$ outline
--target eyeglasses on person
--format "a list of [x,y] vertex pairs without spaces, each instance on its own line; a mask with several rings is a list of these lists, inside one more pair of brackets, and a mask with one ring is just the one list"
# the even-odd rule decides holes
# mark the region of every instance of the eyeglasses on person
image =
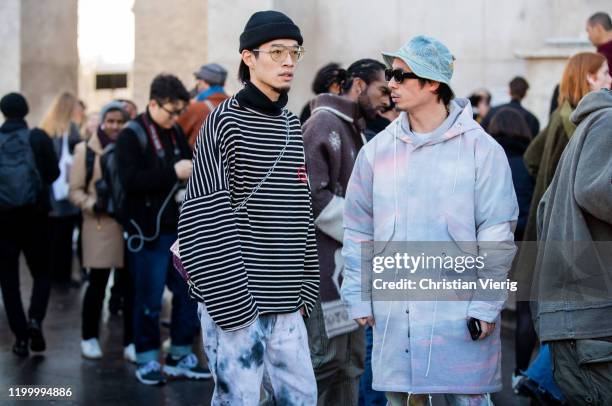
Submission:
[[303,47],[298,45],[296,46],[272,45],[269,50],[259,49],[253,49],[253,51],[265,53],[269,54],[272,60],[276,62],[280,62],[286,60],[288,54],[294,63],[299,62],[302,58],[305,51]]

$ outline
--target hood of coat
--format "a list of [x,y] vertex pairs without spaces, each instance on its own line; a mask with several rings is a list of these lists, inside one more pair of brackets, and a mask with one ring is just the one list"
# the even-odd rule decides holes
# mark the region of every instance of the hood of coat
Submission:
[[570,117],[571,121],[576,125],[577,125],[592,113],[598,110],[612,107],[612,91],[608,89],[603,89],[598,91],[589,93],[583,97]]
[[529,145],[531,140],[527,138],[513,136],[502,133],[491,136],[504,148],[504,151],[509,155],[519,155],[522,157]]
[[449,108],[449,114],[439,127],[426,137],[415,136],[410,126],[406,112],[403,112],[384,130],[389,132],[400,140],[406,143],[413,144],[415,149],[423,146],[436,144],[447,141],[469,131],[482,128],[474,119],[471,105],[468,99],[456,98],[451,101]]
[[311,109],[311,115],[320,110],[325,110],[335,115],[341,119],[356,126],[359,131],[363,131],[366,127],[366,123],[360,111],[358,104],[350,100],[345,97],[329,93],[322,94],[313,99],[310,105]]

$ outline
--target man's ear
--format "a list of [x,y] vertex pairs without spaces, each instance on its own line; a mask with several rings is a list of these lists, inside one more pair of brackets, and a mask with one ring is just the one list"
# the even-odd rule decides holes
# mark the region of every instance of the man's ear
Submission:
[[367,85],[363,79],[357,77],[353,79],[353,87],[357,93],[358,95],[362,93],[366,90],[367,86]]
[[434,81],[433,81],[428,82],[428,83],[430,87],[430,91],[434,92],[438,90],[440,86],[440,82]]
[[158,106],[158,104],[156,100],[152,99],[150,100],[149,100],[148,104],[149,108],[153,108],[157,106]]
[[254,55],[252,51],[244,49],[241,54],[242,60],[249,68],[254,68],[254,62],[253,60],[255,56]]

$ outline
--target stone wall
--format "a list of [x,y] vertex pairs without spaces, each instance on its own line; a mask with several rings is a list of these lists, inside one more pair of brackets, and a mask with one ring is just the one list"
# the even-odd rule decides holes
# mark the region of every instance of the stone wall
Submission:
[[[375,3],[365,0],[315,0],[307,2],[297,2],[289,0],[274,0],[274,7],[289,14],[304,31],[306,55],[291,94],[290,106],[296,112],[310,96],[310,83],[317,68],[331,61],[341,62],[345,66],[360,58],[369,57],[381,59],[380,50],[395,50],[410,38],[420,34],[434,36],[446,44],[457,59],[452,86],[458,96],[465,96],[481,86],[491,90],[497,103],[507,101],[507,84],[515,75],[524,75],[531,84],[531,90],[524,103],[539,116],[543,123],[547,122],[550,96],[563,68],[566,59],[558,57],[565,51],[566,57],[577,51],[594,50],[587,41],[581,46],[546,52],[540,50],[549,48],[547,41],[552,38],[586,38],[585,21],[593,12],[602,10],[612,13],[610,2],[599,0],[544,0],[535,2],[527,0],[506,1],[468,0],[407,1],[391,0],[384,3]],[[550,72],[549,76],[542,76],[539,64]],[[549,54],[550,57],[532,58],[533,54]]]
[[[585,21],[595,11],[612,12],[612,7],[608,0],[543,0],[537,1],[437,0],[434,8],[431,1],[423,0],[406,1],[398,0],[376,3],[366,0],[312,0],[299,2],[294,0],[234,0],[230,2],[219,0],[181,0],[171,7],[163,0],[135,0],[136,22],[135,98],[140,101],[146,100],[149,80],[160,70],[176,72],[190,87],[193,83],[192,72],[203,62],[219,62],[229,70],[228,89],[232,93],[241,87],[235,77],[239,63],[238,38],[249,16],[256,10],[275,9],[287,13],[301,28],[305,41],[306,55],[299,67],[291,93],[289,107],[297,113],[312,96],[310,88],[316,69],[331,61],[342,63],[346,67],[355,60],[366,57],[381,59],[380,51],[396,49],[413,36],[423,34],[434,36],[446,43],[456,57],[453,87],[458,96],[466,96],[475,89],[485,87],[492,91],[495,103],[508,101],[507,84],[515,75],[524,75],[532,86],[524,104],[536,113],[544,125],[547,121],[549,101],[567,58],[575,52],[594,49],[586,40]],[[573,40],[572,47],[550,44],[550,39],[568,38]]]
[[133,99],[142,110],[148,100],[150,83],[157,73],[165,72],[177,75],[188,89],[195,85],[193,73],[206,60],[208,48],[207,21],[207,0],[175,0],[171,2],[164,0],[135,0],[134,6],[135,24],[135,56],[133,77],[134,89]]

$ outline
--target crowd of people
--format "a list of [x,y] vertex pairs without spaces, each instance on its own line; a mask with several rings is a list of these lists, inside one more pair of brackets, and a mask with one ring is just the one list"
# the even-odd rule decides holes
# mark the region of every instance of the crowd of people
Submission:
[[[257,404],[267,399],[278,404],[329,405],[421,405],[431,401],[431,394],[443,394],[450,405],[491,405],[491,394],[501,390],[501,313],[507,297],[486,298],[475,293],[469,300],[377,300],[370,283],[373,253],[363,243],[389,242],[456,242],[459,250],[475,255],[486,248],[491,263],[474,277],[503,281],[510,275],[534,285],[533,299],[516,301],[516,358],[512,384],[514,392],[546,405],[612,403],[612,298],[604,296],[596,304],[567,295],[550,302],[545,289],[560,279],[577,284],[573,271],[579,258],[558,261],[569,254],[556,245],[542,245],[536,252],[517,249],[514,241],[612,241],[612,77],[612,22],[606,13],[595,13],[587,22],[587,31],[598,52],[582,52],[569,58],[553,98],[551,114],[545,127],[522,104],[530,85],[519,75],[508,82],[509,103],[491,107],[491,93],[482,88],[467,98],[456,97],[451,86],[455,59],[448,47],[433,37],[416,36],[394,51],[383,51],[381,60],[362,58],[344,68],[333,62],[317,71],[312,87],[315,97],[306,103],[299,118],[285,108],[297,67],[304,53],[301,30],[287,15],[274,11],[253,13],[239,39],[241,90],[231,97],[224,90],[228,70],[212,62],[194,72],[195,86],[190,92],[174,74],[159,74],[151,81],[148,104],[140,111],[131,100],[110,100],[100,111],[87,115],[84,103],[68,91],[58,95],[37,127],[27,126],[28,103],[20,93],[6,94],[0,102],[5,121],[0,130],[0,285],[17,357],[46,350],[43,327],[52,284],[78,287],[79,277],[85,281],[81,326],[81,355],[88,359],[101,359],[100,324],[109,279],[113,281],[108,309],[123,316],[123,358],[135,364],[135,377],[145,385],[161,385],[170,377],[214,380],[213,405]],[[599,259],[588,283],[608,287],[612,260],[604,245],[589,254]],[[27,318],[20,294],[19,257],[22,252],[33,280]],[[162,347],[160,327],[165,287],[172,293],[169,346]],[[194,351],[194,341],[202,340],[206,364]],[[78,278],[72,275],[75,255],[81,271]]]

